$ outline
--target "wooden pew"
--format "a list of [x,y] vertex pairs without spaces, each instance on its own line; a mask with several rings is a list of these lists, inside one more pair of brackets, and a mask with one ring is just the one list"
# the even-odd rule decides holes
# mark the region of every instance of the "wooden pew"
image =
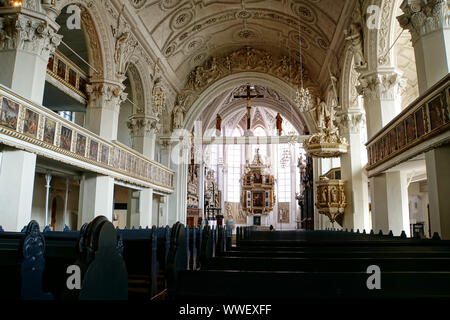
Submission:
[[151,229],[123,230],[116,229],[123,242],[123,258],[127,267],[128,277],[128,285],[129,299],[141,299],[148,300],[152,297],[157,294],[157,280],[159,269],[159,264],[157,260],[157,247],[158,241],[157,234],[157,229],[154,225]]
[[[350,233],[333,231],[302,234],[295,232],[279,235],[268,234],[267,240],[259,233],[247,228],[237,228],[237,246],[222,252],[215,257],[210,256],[203,260],[200,271],[181,271],[173,298],[178,299],[192,298],[209,299],[221,301],[230,297],[241,298],[297,299],[302,298],[428,298],[433,297],[446,298],[450,297],[450,241],[410,239],[382,235]],[[382,290],[369,290],[366,283],[369,276],[366,268],[374,264],[381,268]]]
[[0,232],[0,280],[1,286],[0,295],[0,299],[15,300],[21,299],[24,300],[48,300],[53,299],[53,296],[43,290],[42,281],[42,276],[46,263],[44,254],[46,247],[45,240],[40,231],[39,224],[35,221],[31,221],[22,233],[11,232]]

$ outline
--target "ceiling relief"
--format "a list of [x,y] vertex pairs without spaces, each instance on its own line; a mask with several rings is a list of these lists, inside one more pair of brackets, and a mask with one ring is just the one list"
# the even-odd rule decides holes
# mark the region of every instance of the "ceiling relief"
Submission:
[[246,46],[266,51],[274,57],[273,65],[278,64],[276,55],[298,56],[299,46],[299,30],[302,38],[304,62],[312,78],[318,79],[322,72],[324,62],[331,51],[340,51],[335,46],[343,46],[343,41],[332,41],[342,33],[340,21],[345,19],[343,12],[348,12],[347,7],[352,6],[353,0],[220,0],[129,0],[135,9],[136,13],[159,50],[179,79],[186,79],[187,75],[195,68],[203,65],[214,56],[223,56]]

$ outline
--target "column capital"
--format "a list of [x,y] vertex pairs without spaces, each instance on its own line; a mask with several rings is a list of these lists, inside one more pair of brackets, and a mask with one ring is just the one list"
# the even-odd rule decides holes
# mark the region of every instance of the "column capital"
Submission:
[[397,18],[401,27],[411,32],[413,42],[415,42],[425,35],[444,28],[448,28],[450,23],[450,12],[447,0],[404,0],[401,5],[401,9],[405,13]]
[[358,94],[362,95],[366,98],[373,99],[390,100],[394,100],[401,97],[402,92],[406,87],[406,79],[402,77],[401,71],[397,70],[389,70],[385,71],[381,71],[370,73],[362,74],[359,79],[360,85],[356,87]]
[[20,50],[37,55],[47,61],[51,53],[53,53],[61,42],[63,36],[57,34],[59,27],[56,23],[39,13],[27,10],[26,14],[22,12],[23,8],[19,10],[6,10],[0,14],[0,50]]
[[122,84],[111,82],[104,81],[100,82],[94,82],[88,85],[87,86],[87,95],[88,93],[90,107],[97,107],[92,104],[98,104],[97,108],[102,108],[102,106],[115,108],[120,106],[120,104],[126,100],[128,94],[124,93],[124,87]]
[[357,134],[361,133],[362,127],[366,120],[365,114],[358,110],[347,110],[347,111],[339,113],[336,118],[337,123],[339,128],[339,132],[342,134]]
[[132,137],[149,137],[159,132],[161,126],[158,119],[140,114],[136,114],[131,117],[127,123],[127,125],[131,132]]

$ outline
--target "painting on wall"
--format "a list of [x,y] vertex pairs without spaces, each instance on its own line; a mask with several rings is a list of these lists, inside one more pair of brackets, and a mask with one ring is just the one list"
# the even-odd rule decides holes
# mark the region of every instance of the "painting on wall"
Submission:
[[116,148],[114,148],[114,159],[113,164],[115,168],[119,168],[120,166],[120,149]]
[[65,79],[66,71],[66,64],[62,61],[60,60],[58,61],[57,74],[60,78]]
[[89,158],[93,160],[97,161],[98,153],[98,142],[93,140],[92,139],[90,143],[89,154]]
[[8,128],[16,130],[17,126],[17,122],[19,110],[19,104],[15,102],[4,97],[3,96],[0,118],[0,125],[4,126]]
[[419,138],[425,134],[424,116],[423,109],[424,108],[420,108],[419,110],[415,112],[414,117],[415,115],[416,127],[417,137]]
[[410,115],[406,120],[407,141],[409,143],[410,143],[416,139],[416,129],[414,115]]
[[443,112],[441,95],[439,95],[436,97],[431,101],[427,104],[429,113],[430,125],[431,130],[435,129],[443,124]]
[[72,142],[72,130],[64,126],[61,126],[61,132],[60,143],[60,147],[65,150],[70,151]]
[[131,164],[132,160],[131,156],[132,158],[131,154],[128,154],[127,159],[126,167],[126,171],[131,171]]
[[405,131],[404,122],[401,122],[396,128],[397,132],[398,144],[399,149],[400,149],[405,146],[406,142],[406,138]]
[[102,145],[101,150],[101,162],[105,164],[108,164],[109,158],[109,152],[110,148],[107,146],[106,145]]
[[25,135],[26,134],[36,138],[37,137],[37,133],[39,120],[39,115],[35,112],[31,110],[27,109],[25,110],[24,127],[23,131]]
[[126,162],[126,154],[122,149],[120,152],[120,169],[125,170],[126,170],[126,166],[125,168]]
[[44,142],[51,144],[54,144],[56,129],[56,122],[47,118],[46,117],[44,128],[44,136],[43,138]]
[[76,153],[82,156],[85,156],[86,152],[86,148],[87,140],[86,136],[84,136],[78,133],[77,136],[76,149]]
[[257,226],[261,226],[261,216],[254,216],[253,219],[253,225]]
[[389,132],[389,149],[390,153],[394,153],[397,149],[397,142],[396,133],[395,129],[394,129]]
[[69,78],[68,80],[69,84],[76,88],[76,73],[73,69],[69,69]]
[[264,193],[262,192],[253,192],[253,201],[252,206],[255,207],[263,207],[264,205],[263,199]]

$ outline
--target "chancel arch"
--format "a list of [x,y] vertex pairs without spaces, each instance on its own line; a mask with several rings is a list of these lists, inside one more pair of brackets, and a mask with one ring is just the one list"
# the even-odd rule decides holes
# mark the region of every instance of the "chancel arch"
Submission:
[[[230,75],[216,81],[203,91],[193,103],[191,107],[187,110],[183,127],[186,130],[190,130],[194,127],[194,123],[203,112],[207,109],[209,104],[223,92],[230,92],[246,83],[250,83],[256,86],[270,88],[283,96],[291,106],[295,105],[293,99],[296,88],[293,86],[273,76],[266,74],[251,72],[243,72],[231,75]],[[311,115],[302,114],[298,117],[304,121],[306,129],[315,128],[314,121]]]

